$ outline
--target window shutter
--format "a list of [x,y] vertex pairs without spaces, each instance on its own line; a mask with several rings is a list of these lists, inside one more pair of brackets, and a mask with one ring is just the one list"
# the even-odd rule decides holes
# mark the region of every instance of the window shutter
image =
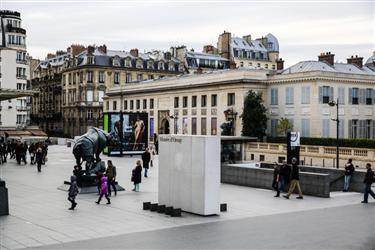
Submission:
[[[348,99],[348,104],[352,104],[352,88],[349,88]],[[351,134],[350,135],[351,137]]]
[[319,88],[319,103],[323,103],[323,88],[321,85]]
[[360,120],[360,138],[365,138],[366,136],[366,120]]
[[278,89],[275,89],[275,104],[278,105]]
[[358,90],[359,94],[359,104],[364,104],[363,98],[364,100],[364,95],[363,90],[365,89],[360,89]]
[[334,88],[332,87],[330,87],[330,96],[329,97],[330,101],[333,101],[334,99]]
[[349,132],[348,137],[348,138],[352,138],[352,120],[348,120],[348,134]]
[[372,104],[375,105],[375,89],[372,89]]
[[375,139],[375,120],[372,120],[372,139]]

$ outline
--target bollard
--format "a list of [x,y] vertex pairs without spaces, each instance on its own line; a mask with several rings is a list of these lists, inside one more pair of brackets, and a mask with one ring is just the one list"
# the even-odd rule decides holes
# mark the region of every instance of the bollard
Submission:
[[143,210],[149,210],[151,205],[151,202],[143,202]]
[[150,207],[150,211],[157,211],[158,205],[158,203],[151,203]]
[[158,205],[157,212],[160,213],[165,213],[165,209],[167,207],[164,205]]
[[167,215],[171,215],[173,210],[173,207],[171,206],[167,207],[165,209],[165,214]]

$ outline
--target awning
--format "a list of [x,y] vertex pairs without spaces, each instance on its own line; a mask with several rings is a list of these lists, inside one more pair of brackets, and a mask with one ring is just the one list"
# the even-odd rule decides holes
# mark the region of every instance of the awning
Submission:
[[32,136],[32,133],[30,131],[18,130],[6,130],[1,132],[4,132],[5,136],[9,137],[14,136]]
[[29,130],[33,136],[42,136],[47,137],[47,135],[44,131],[38,130]]

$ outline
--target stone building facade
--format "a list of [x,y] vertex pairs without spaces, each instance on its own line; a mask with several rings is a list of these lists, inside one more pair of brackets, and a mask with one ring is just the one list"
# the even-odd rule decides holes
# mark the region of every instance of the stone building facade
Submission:
[[[89,46],[82,52],[75,56],[70,57],[65,63],[65,68],[62,74],[62,105],[63,127],[64,133],[71,136],[76,136],[84,134],[91,127],[97,127],[101,128],[103,125],[103,98],[108,88],[116,86],[124,89],[133,82],[150,81],[170,76],[179,75],[185,73],[185,67],[178,59],[174,57],[168,52],[154,51],[146,53],[140,53],[137,49],[133,49],[128,52],[124,51],[107,50],[107,46]],[[121,106],[113,107],[113,110],[120,110]]]
[[128,84],[126,89],[115,87],[111,88],[104,99],[106,103],[104,111],[109,112],[118,110],[118,104],[122,106],[124,111],[131,112],[147,112],[149,116],[149,124],[160,134],[168,133],[210,135],[218,135],[221,131],[220,125],[230,121],[234,124],[232,134],[237,136],[241,135],[242,123],[240,116],[243,111],[244,98],[249,90],[253,90],[261,94],[268,112],[269,121],[267,131],[268,135],[277,136],[277,123],[282,118],[287,118],[294,126],[294,131],[300,131],[303,137],[336,137],[335,122],[330,119],[336,117],[335,109],[329,106],[328,102],[332,100],[339,100],[340,138],[370,138],[375,139],[375,93],[375,73],[368,64],[362,65],[361,58],[349,58],[348,63],[334,63],[334,54],[326,53],[319,56],[319,61],[306,61],[300,62],[284,70],[248,69],[243,68],[175,77],[143,82]]

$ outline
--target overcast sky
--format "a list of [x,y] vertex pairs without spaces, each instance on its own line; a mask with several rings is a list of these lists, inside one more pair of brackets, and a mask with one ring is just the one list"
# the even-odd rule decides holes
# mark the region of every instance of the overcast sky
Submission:
[[27,31],[27,42],[28,52],[34,57],[43,59],[48,52],[65,49],[72,43],[86,44],[106,44],[110,49],[127,50],[138,47],[141,51],[153,49],[167,50],[172,45],[185,45],[200,52],[204,44],[212,44],[216,46],[217,38],[224,30],[229,31],[237,36],[251,34],[254,39],[272,33],[278,38],[280,46],[280,56],[286,61],[286,65],[291,65],[302,60],[315,60],[320,52],[329,51],[336,54],[336,61],[346,61],[347,56],[356,55],[363,56],[365,61],[373,52],[375,41],[375,6],[374,1],[309,1],[305,0],[293,1],[216,0],[147,0],[88,1],[78,0],[0,0],[1,8],[20,11],[23,22],[23,26]]

